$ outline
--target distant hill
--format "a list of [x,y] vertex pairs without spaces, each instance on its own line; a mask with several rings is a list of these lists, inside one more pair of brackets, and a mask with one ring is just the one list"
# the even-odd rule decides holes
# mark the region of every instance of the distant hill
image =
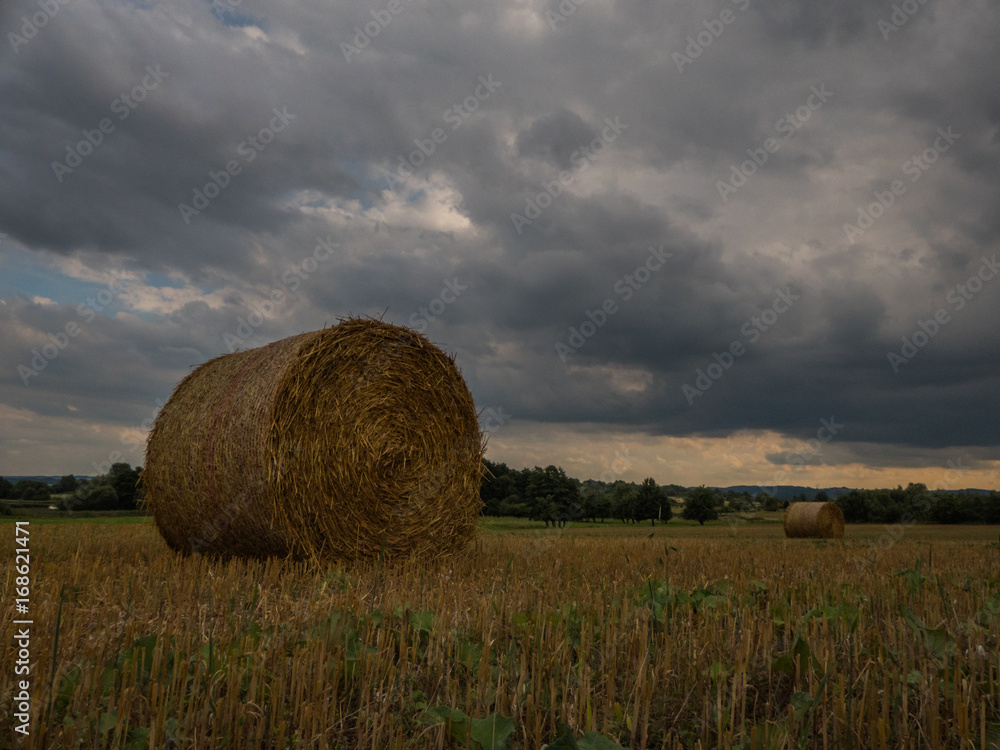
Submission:
[[[52,476],[34,475],[30,476],[22,475],[3,475],[3,477],[13,484],[23,480],[28,480],[41,481],[51,485],[57,484],[60,480],[62,476]],[[93,478],[88,475],[74,475],[78,480],[89,479]]]
[[762,492],[770,494],[780,500],[792,500],[796,495],[804,494],[808,500],[813,500],[820,491],[825,491],[831,499],[851,491],[852,488],[844,487],[820,488],[791,485],[780,485],[775,487],[754,485],[738,485],[726,487],[712,487],[721,491],[732,491],[738,493],[747,492],[752,496]]
[[[842,487],[835,487],[819,488],[788,485],[782,485],[774,487],[767,487],[755,485],[739,485],[727,487],[716,487],[712,488],[725,492],[730,490],[737,493],[747,492],[752,496],[764,491],[780,500],[790,500],[803,493],[808,500],[814,500],[819,491],[824,491],[832,499],[851,491],[854,488]],[[952,490],[935,490],[932,487],[931,492],[944,492],[948,494],[990,494],[990,490],[972,488]]]

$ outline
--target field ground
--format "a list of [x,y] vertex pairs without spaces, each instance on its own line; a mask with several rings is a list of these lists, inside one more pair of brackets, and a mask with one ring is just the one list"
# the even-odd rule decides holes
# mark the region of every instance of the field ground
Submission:
[[[1000,746],[1000,551],[996,526],[848,526],[845,540],[785,540],[777,514],[758,522],[648,525],[576,524],[559,531],[516,519],[484,519],[478,541],[464,554],[430,565],[221,561],[173,554],[146,518],[31,520],[31,735],[17,746],[44,748],[508,748],[514,750],[549,748],[996,748]],[[0,680],[0,748],[13,736],[14,599],[8,592],[0,612],[0,634],[5,652]],[[14,523],[0,523],[4,592],[16,590]]]

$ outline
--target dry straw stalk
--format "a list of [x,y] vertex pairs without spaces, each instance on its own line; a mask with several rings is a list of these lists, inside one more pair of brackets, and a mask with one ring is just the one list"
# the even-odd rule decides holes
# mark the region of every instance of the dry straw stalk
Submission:
[[160,531],[172,549],[248,557],[283,556],[355,559],[384,555],[433,557],[459,550],[472,540],[481,506],[479,495],[484,447],[473,399],[453,359],[419,333],[376,320],[351,318],[334,327],[286,338],[261,348],[220,356],[198,367],[181,382],[157,418],[147,444],[144,478],[148,503]]
[[843,538],[845,524],[843,514],[839,506],[831,502],[797,502],[789,505],[784,516],[784,530],[787,537],[794,538],[812,537],[817,538]]

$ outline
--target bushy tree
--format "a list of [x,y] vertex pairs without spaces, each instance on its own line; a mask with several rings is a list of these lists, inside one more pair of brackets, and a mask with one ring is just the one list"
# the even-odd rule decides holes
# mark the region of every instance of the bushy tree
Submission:
[[[485,471],[481,481],[480,495],[484,505],[483,510],[484,515],[496,516],[501,515],[507,515],[510,507],[521,503],[521,498],[517,490],[517,479],[519,472],[511,470],[505,463],[495,463],[484,458],[484,465]],[[509,499],[513,496],[515,498],[513,502]]]
[[53,488],[53,492],[57,494],[62,494],[74,492],[78,488],[79,482],[73,474],[62,476],[57,484]]
[[603,523],[605,519],[613,516],[613,508],[612,495],[610,491],[605,490],[598,493],[593,497],[590,509],[591,518],[595,520],[599,520]]
[[850,523],[867,523],[870,519],[870,508],[866,497],[863,492],[856,490],[853,490],[841,495],[836,499],[836,503],[844,514],[845,522]]
[[657,518],[667,521],[671,518],[672,512],[666,493],[659,487],[654,479],[649,477],[640,484],[635,494],[634,517],[636,521],[649,520],[653,526]]
[[775,497],[765,492],[760,492],[755,496],[755,500],[764,511],[776,511],[781,510],[782,506],[780,501]]
[[12,499],[16,497],[14,485],[5,478],[0,477],[0,499]]
[[684,519],[698,521],[701,526],[708,520],[715,520],[719,517],[716,508],[716,493],[703,485],[691,491],[686,501],[682,515]]
[[118,509],[129,510],[137,508],[138,486],[140,475],[139,471],[133,468],[127,463],[116,463],[111,466],[108,475],[108,483],[114,490],[118,500]]
[[536,467],[531,472],[527,482],[526,495],[527,502],[532,511],[532,517],[557,525],[564,525],[569,520],[580,517],[582,513],[580,506],[580,490],[577,481],[567,476],[564,470],[553,465],[549,465],[544,469]]
[[20,480],[14,486],[14,493],[15,497],[26,501],[35,502],[49,502],[51,495],[51,488],[47,483],[37,480]]
[[97,484],[92,486],[89,492],[80,502],[76,507],[80,510],[117,510],[120,506],[120,501],[114,488],[109,484]]
[[637,491],[635,485],[621,480],[615,482],[612,493],[612,508],[614,517],[619,519],[626,523],[635,520],[636,513]]

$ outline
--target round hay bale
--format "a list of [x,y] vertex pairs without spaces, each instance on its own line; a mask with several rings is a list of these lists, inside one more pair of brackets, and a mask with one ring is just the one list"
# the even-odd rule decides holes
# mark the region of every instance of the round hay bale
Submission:
[[797,502],[789,505],[784,514],[784,530],[787,537],[794,538],[843,538],[845,523],[842,511],[834,502]]
[[384,547],[385,556],[437,556],[458,550],[471,542],[482,506],[479,495],[484,447],[473,398],[453,359],[421,334],[376,320],[353,318],[325,330],[292,336],[260,348],[219,356],[198,367],[181,382],[156,419],[147,444],[143,479],[149,508],[164,539],[174,550],[251,557],[282,556],[356,559],[376,557]]

